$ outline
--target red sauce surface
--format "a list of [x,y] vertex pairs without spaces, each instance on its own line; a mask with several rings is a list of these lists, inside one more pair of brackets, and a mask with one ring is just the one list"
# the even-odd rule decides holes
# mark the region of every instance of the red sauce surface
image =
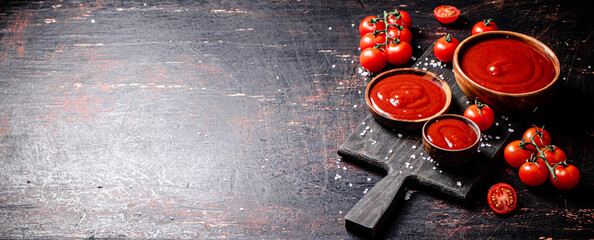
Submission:
[[423,119],[432,116],[440,111],[445,106],[446,100],[446,95],[442,88],[435,83],[421,76],[410,74],[400,74],[383,79],[374,85],[370,91],[370,98],[373,108],[377,111],[385,115],[393,118],[411,120]]
[[486,88],[500,92],[511,93],[520,93],[531,92],[542,88],[549,84],[553,79],[555,75],[555,70],[552,61],[543,53],[534,47],[515,39],[491,39],[476,44],[468,48],[460,59],[462,71],[472,80]]
[[446,118],[435,121],[427,127],[426,134],[428,141],[443,149],[454,149],[452,150],[463,149],[472,146],[476,141],[478,137],[477,134],[473,128],[462,120],[451,118]]

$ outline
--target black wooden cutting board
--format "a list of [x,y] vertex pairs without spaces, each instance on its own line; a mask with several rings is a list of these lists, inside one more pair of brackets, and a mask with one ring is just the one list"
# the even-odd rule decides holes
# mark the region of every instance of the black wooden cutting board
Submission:
[[[467,171],[455,171],[443,169],[428,156],[423,147],[421,137],[421,131],[407,131],[385,127],[378,122],[369,114],[356,128],[338,150],[338,154],[347,160],[386,171],[386,176],[370,190],[365,195],[345,216],[346,227],[350,230],[373,236],[396,203],[403,198],[407,187],[413,183],[434,190],[442,196],[463,202],[469,199],[474,191],[492,168],[495,162],[502,159],[500,150],[512,134],[529,114],[509,115],[495,113],[495,122],[493,126],[482,133],[478,151],[472,165],[467,167]],[[412,67],[432,72],[444,79],[450,86],[452,93],[452,101],[449,112],[461,115],[466,107],[474,103],[474,99],[468,99],[456,83],[451,63],[446,64],[439,61],[434,57],[431,46],[416,62]]]

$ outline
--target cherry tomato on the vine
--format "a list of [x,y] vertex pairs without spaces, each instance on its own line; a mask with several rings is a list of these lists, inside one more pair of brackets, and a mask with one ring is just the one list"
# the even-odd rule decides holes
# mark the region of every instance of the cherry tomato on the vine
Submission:
[[550,181],[555,188],[562,190],[568,190],[574,188],[579,183],[580,177],[580,173],[577,167],[573,166],[574,165],[567,164],[567,166],[559,165],[554,169],[555,175],[557,180],[554,179],[552,174],[550,174]]
[[476,123],[481,131],[484,131],[491,127],[494,121],[494,113],[492,109],[488,105],[480,103],[481,102],[476,101],[476,103],[467,107],[463,115],[471,120]]
[[382,32],[380,32],[376,34],[370,33],[368,33],[363,36],[360,41],[360,46],[361,50],[363,50],[367,48],[372,48],[377,44],[384,44],[386,40],[386,35]]
[[360,58],[360,62],[361,66],[371,72],[378,72],[382,70],[386,65],[387,63],[387,59],[386,54],[382,50],[375,48],[365,48],[361,53]]
[[472,35],[473,35],[484,32],[499,30],[496,24],[491,20],[493,19],[486,19],[486,20],[478,22],[473,26],[472,31]]
[[409,29],[405,28],[401,28],[399,33],[398,28],[399,27],[393,26],[391,26],[387,28],[388,36],[398,39],[400,36],[400,41],[402,41],[410,43],[412,42],[412,34]]
[[527,162],[521,165],[519,169],[519,176],[521,181],[527,185],[532,186],[537,186],[541,185],[545,182],[549,175],[549,171],[543,160],[538,159],[536,163],[532,162]]
[[515,190],[509,184],[503,183],[497,183],[490,188],[488,192],[487,197],[488,204],[492,210],[496,213],[501,214],[505,214],[510,212],[516,208],[517,202],[517,195]]
[[566,160],[567,158],[565,152],[561,149],[555,146],[550,146],[552,147],[546,147],[540,150],[543,152],[544,156],[542,156],[539,152],[539,156],[544,157],[552,168],[556,165],[554,164],[560,163]]
[[534,146],[529,144],[522,146],[522,140],[516,140],[511,142],[505,147],[504,152],[504,158],[509,165],[515,168],[519,168],[523,164],[527,162],[535,152]]
[[393,65],[401,65],[406,63],[410,60],[412,56],[413,50],[411,46],[408,42],[402,41],[398,43],[394,42],[390,42],[385,50],[388,62]]
[[388,16],[387,20],[388,24],[397,24],[404,27],[405,28],[410,29],[412,26],[412,19],[410,15],[407,12],[403,11],[398,11],[398,12],[400,15],[401,16],[397,19],[396,20],[397,14]]
[[448,35],[439,38],[434,45],[433,50],[433,52],[436,58],[443,62],[451,62],[453,58],[454,52],[457,46],[459,45],[459,41],[455,38],[453,37],[449,34],[446,34]]
[[379,18],[376,16],[368,16],[363,19],[359,25],[359,32],[361,36],[363,36],[368,33],[372,33],[376,30],[385,30],[386,25],[385,24],[383,20],[384,19]]
[[551,144],[551,136],[547,131],[542,128],[538,127],[531,127],[525,131],[522,138],[529,142],[532,140],[530,140],[534,135],[534,141],[538,148],[541,148]]
[[460,11],[456,7],[448,5],[443,5],[436,7],[434,10],[434,15],[437,20],[442,23],[447,24],[451,23],[457,20],[460,15]]

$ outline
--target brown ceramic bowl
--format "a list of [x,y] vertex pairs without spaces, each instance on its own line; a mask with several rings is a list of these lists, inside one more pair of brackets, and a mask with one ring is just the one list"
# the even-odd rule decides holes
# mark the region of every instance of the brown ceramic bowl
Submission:
[[[426,122],[422,129],[422,139],[425,150],[431,158],[432,158],[441,166],[448,168],[464,167],[462,165],[470,162],[476,153],[477,151],[481,136],[481,132],[478,126],[472,121],[464,116],[452,114],[443,114],[432,119]],[[443,148],[435,145],[428,140],[426,132],[430,125],[440,120],[446,119],[451,118],[460,120],[467,124],[471,129],[475,131],[477,137],[473,144],[463,149],[459,149],[455,150]]]
[[[456,81],[459,86],[468,97],[473,100],[477,98],[482,102],[487,104],[497,111],[504,112],[523,112],[531,110],[543,103],[553,94],[560,72],[560,64],[554,52],[541,42],[533,38],[523,34],[507,31],[492,31],[474,35],[461,42],[455,51],[453,59],[453,67]],[[478,84],[467,76],[463,71],[460,64],[461,57],[468,48],[479,42],[492,39],[501,39],[503,38],[516,39],[534,47],[543,53],[549,58],[553,65],[554,69],[554,78],[549,84],[542,88],[534,91],[523,93],[508,93],[492,90],[484,87]]]
[[[448,84],[434,73],[422,70],[410,68],[399,68],[397,69],[393,69],[382,73],[373,78],[373,79],[368,85],[365,92],[366,104],[373,117],[381,123],[389,127],[412,130],[421,128],[426,121],[434,117],[445,113],[449,108],[452,96],[450,88]],[[401,74],[409,74],[421,76],[427,80],[436,83],[444,91],[446,98],[445,105],[437,113],[432,116],[414,120],[398,119],[384,114],[373,107],[370,97],[371,89],[379,82],[392,76],[398,75]]]

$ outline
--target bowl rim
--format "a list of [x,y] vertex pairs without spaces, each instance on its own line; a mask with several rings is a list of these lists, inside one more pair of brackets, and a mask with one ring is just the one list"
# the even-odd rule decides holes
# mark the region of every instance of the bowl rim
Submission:
[[[455,49],[453,60],[453,69],[462,75],[464,79],[468,79],[472,85],[481,89],[482,90],[494,93],[500,95],[506,95],[514,97],[523,97],[535,95],[552,87],[556,84],[560,75],[560,63],[556,55],[547,45],[532,37],[518,32],[497,30],[495,31],[491,31],[479,33],[471,36],[463,40]],[[547,57],[551,60],[555,71],[555,75],[550,83],[539,89],[530,92],[520,93],[507,93],[487,88],[479,84],[466,75],[462,69],[458,60],[461,49],[465,47],[477,38],[497,39],[497,37],[491,38],[487,38],[492,35],[506,37],[511,36],[517,40],[526,42],[527,41],[534,43],[543,48],[537,50],[542,50]]]
[[[433,118],[429,120],[423,125],[422,130],[422,137],[425,142],[433,147],[443,151],[452,152],[462,152],[477,147],[480,141],[482,134],[478,125],[468,118],[464,116],[456,114],[443,114]],[[445,118],[453,118],[461,120],[465,122],[466,124],[471,126],[477,135],[476,140],[469,146],[465,148],[459,149],[447,149],[437,146],[431,142],[427,139],[426,130],[432,123],[436,121]]]
[[[392,121],[407,123],[420,123],[425,122],[435,117],[443,114],[448,111],[451,104],[452,99],[452,95],[451,90],[448,83],[434,73],[429,71],[413,68],[396,68],[384,72],[374,77],[368,84],[365,91],[365,98],[368,109],[374,113],[379,115],[384,118],[388,119]],[[385,115],[374,108],[371,102],[370,96],[370,92],[373,86],[378,82],[390,76],[397,75],[396,72],[402,72],[399,74],[414,73],[420,73],[431,76],[431,79],[425,78],[425,79],[439,82],[441,88],[444,92],[446,96],[446,101],[443,107],[436,114],[420,119],[415,119],[411,120],[407,119],[400,119]]]

